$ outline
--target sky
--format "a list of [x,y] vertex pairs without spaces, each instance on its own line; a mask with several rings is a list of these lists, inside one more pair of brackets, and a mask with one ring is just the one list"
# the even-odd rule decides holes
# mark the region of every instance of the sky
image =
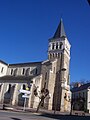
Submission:
[[0,59],[6,62],[7,63],[20,63],[29,62],[42,61],[47,59],[48,41],[49,37],[50,39],[54,34],[56,30],[61,18],[63,19],[65,30],[67,37],[71,45],[71,49],[70,70],[71,81],[78,81],[82,79],[85,80],[90,80],[90,7],[86,0],[0,0]]

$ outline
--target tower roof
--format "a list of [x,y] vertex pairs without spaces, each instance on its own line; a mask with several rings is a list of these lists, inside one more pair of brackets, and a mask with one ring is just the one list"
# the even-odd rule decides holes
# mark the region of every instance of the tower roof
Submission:
[[66,37],[66,36],[63,23],[62,19],[61,19],[56,31],[53,37],[53,38],[57,38]]

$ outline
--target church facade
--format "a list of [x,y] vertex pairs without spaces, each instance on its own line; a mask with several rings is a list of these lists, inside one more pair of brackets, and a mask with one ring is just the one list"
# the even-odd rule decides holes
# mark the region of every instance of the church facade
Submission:
[[21,96],[24,94],[20,93],[20,89],[26,90],[28,89],[31,93],[29,96],[27,100],[27,106],[31,108],[37,108],[40,99],[34,95],[34,90],[37,86],[37,90],[39,94],[43,87],[45,86],[45,88],[49,90],[49,97],[45,98],[44,104],[44,108],[49,110],[64,111],[70,111],[71,109],[71,104],[70,99],[71,101],[70,82],[70,75],[69,71],[70,57],[70,48],[71,46],[69,42],[65,33],[64,27],[62,19],[61,20],[53,37],[49,39],[48,52],[48,58],[46,61],[36,62],[20,63],[12,64],[8,64],[5,62],[1,60],[0,61],[0,104],[10,104],[16,106],[23,106],[24,102],[24,98]]

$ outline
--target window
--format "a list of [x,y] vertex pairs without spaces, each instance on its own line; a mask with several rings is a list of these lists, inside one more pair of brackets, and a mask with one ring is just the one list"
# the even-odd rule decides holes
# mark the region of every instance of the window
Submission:
[[25,69],[23,67],[22,75],[26,74],[25,73]]
[[9,84],[8,91],[9,94],[11,90],[11,84]]
[[13,75],[13,69],[11,69],[11,75]]
[[58,43],[56,43],[56,49],[58,49]]
[[50,54],[50,59],[52,59],[52,54]]
[[54,52],[53,54],[53,59],[54,57]]
[[3,73],[4,67],[1,68],[1,73]]
[[60,49],[62,49],[63,45],[62,41],[60,44]]
[[52,43],[52,49],[54,49],[54,43]]

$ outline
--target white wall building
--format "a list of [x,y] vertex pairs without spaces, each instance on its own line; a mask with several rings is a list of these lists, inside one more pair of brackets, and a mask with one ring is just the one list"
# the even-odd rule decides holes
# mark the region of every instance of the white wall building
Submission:
[[72,93],[72,106],[74,110],[81,110],[82,112],[82,110],[86,112],[89,112],[90,114],[90,83],[86,83],[88,84],[84,84],[78,87],[73,87],[75,88],[71,89]]

